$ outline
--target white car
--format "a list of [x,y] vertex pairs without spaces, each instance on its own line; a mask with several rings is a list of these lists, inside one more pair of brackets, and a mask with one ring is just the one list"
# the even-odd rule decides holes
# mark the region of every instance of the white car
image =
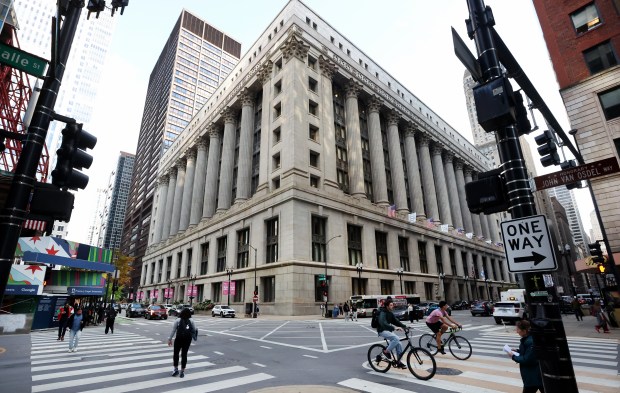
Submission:
[[215,305],[213,309],[212,310],[212,317],[214,317],[218,315],[223,318],[224,317],[231,316],[229,317],[235,318],[235,310],[230,307],[226,305]]
[[526,304],[522,302],[511,302],[503,301],[501,302],[495,303],[494,307],[493,316],[496,324],[501,324],[503,321],[511,323],[516,323],[516,321],[528,318],[526,308]]
[[161,304],[161,307],[165,308],[166,311],[169,315],[170,310],[174,307],[176,307],[172,304]]

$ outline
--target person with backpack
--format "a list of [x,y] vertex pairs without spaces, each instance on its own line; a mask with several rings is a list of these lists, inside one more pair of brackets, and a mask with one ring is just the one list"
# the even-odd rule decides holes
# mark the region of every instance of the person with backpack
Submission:
[[345,302],[343,306],[343,313],[345,320],[345,322],[347,322],[351,316],[350,313],[350,308],[347,302]]
[[[173,346],[173,337],[175,337],[174,342],[173,361],[174,369],[172,375],[173,377],[179,375],[180,378],[183,378],[187,362],[187,355],[192,339],[197,340],[197,330],[191,318],[191,313],[189,308],[183,308],[175,322],[168,340],[168,345]],[[180,375],[178,370],[179,356],[179,352],[181,352],[181,368]]]
[[116,310],[114,309],[112,305],[110,305],[108,310],[107,311],[105,334],[108,334],[108,331],[111,331],[111,334],[113,334],[114,328],[115,318],[117,314]]
[[[387,340],[388,342],[388,346],[383,353],[386,358],[391,359],[391,351],[395,348],[399,359],[404,349],[403,348],[399,336],[394,333],[394,330],[400,330],[407,329],[405,325],[400,322],[393,314],[394,305],[393,300],[390,298],[385,300],[384,305],[373,317],[373,321],[371,321],[371,326],[376,328],[379,336]],[[396,367],[403,369],[407,369],[406,365],[399,361]],[[395,329],[393,325],[397,326]]]

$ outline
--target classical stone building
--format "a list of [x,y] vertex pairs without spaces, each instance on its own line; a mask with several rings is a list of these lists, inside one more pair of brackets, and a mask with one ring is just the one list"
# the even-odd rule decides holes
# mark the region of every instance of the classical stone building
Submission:
[[[228,303],[241,312],[243,303],[251,301],[256,282],[261,312],[288,315],[316,314],[327,290],[329,302],[343,302],[353,294],[386,294],[402,292],[419,294],[422,300],[486,298],[487,289],[497,299],[499,289],[510,282],[495,218],[468,212],[463,187],[479,173],[488,170],[489,162],[476,148],[354,45],[298,0],[289,2],[162,157],[159,167],[148,247],[142,263],[141,290],[148,299],[162,288],[175,287],[174,300],[186,300],[188,285],[197,285],[197,299]],[[224,294],[230,281],[236,293]],[[320,286],[325,273],[329,287]]]

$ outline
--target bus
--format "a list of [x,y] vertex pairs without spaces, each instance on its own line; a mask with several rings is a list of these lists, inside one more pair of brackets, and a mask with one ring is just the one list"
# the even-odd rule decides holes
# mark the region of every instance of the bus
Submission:
[[353,306],[354,303],[357,307],[357,313],[358,317],[362,317],[371,316],[373,310],[382,306],[384,300],[389,296],[393,299],[395,306],[406,306],[409,304],[420,304],[420,296],[416,294],[403,294],[399,295],[354,295],[350,297],[350,301]]

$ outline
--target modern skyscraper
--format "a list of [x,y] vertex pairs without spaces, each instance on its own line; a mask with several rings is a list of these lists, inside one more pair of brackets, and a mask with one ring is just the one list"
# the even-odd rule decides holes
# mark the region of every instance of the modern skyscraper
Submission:
[[120,247],[126,208],[126,204],[128,199],[135,159],[135,155],[130,153],[121,152],[118,161],[116,170],[112,174],[110,178],[110,183],[105,192],[105,199],[106,203],[102,214],[100,234],[101,243],[98,246],[108,249],[119,249]]
[[140,284],[148,299],[164,286],[174,286],[174,301],[186,301],[188,288],[196,286],[196,300],[226,301],[228,293],[232,304],[240,313],[257,288],[261,312],[284,315],[316,314],[320,302],[341,302],[353,295],[400,293],[418,293],[422,299],[468,299],[486,297],[487,286],[494,299],[503,285],[510,282],[495,216],[473,215],[466,208],[464,184],[489,167],[489,162],[472,144],[343,35],[298,0],[291,0],[270,24],[162,158],[156,174],[159,182],[154,194],[148,247],[142,261]]
[[102,225],[102,221],[101,221],[106,202],[106,188],[98,188],[96,194],[96,206],[94,211],[92,215],[91,223],[88,228],[88,232],[87,243],[90,245],[99,246],[100,248],[99,242],[100,232]]
[[572,191],[567,189],[565,186],[561,186],[548,189],[550,196],[554,196],[563,207],[566,212],[566,214],[575,245],[587,251],[587,246],[585,243],[585,233],[576,201]]
[[[153,69],[149,81],[136,153],[134,172],[126,212],[121,249],[124,254],[135,257],[135,265],[139,267],[147,245],[157,170],[161,157],[204,105],[220,83],[232,70],[239,60],[241,48],[241,44],[203,20],[184,10],[180,15]],[[139,269],[134,269],[136,276],[132,278],[132,286],[138,287]]]

